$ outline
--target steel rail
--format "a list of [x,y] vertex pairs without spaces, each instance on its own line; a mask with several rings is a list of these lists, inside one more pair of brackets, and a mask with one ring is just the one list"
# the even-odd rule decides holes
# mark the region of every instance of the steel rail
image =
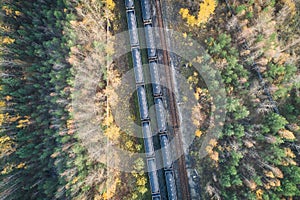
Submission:
[[146,94],[142,64],[139,39],[134,4],[134,0],[125,0],[126,13],[127,17],[127,21],[129,32],[131,51],[133,62],[133,66],[134,70],[137,94],[139,105],[140,118],[142,122],[142,129],[144,137],[145,150],[147,161],[148,174],[150,182],[151,194],[153,200],[161,200],[159,183],[159,179],[157,170],[156,161],[153,145],[152,135],[150,127],[150,121],[148,105]]
[[155,5],[157,13],[157,19],[159,30],[159,36],[160,36],[163,55],[163,64],[166,66],[165,69],[167,85],[168,89],[167,91],[167,95],[169,98],[169,103],[170,119],[173,127],[174,137],[175,143],[178,148],[176,148],[177,152],[177,155],[181,155],[178,161],[179,175],[181,188],[182,198],[185,200],[189,200],[191,199],[189,191],[189,186],[184,154],[183,147],[182,139],[180,131],[180,122],[178,114],[178,110],[174,91],[174,81],[173,79],[169,53],[168,51],[166,37],[162,14],[161,4],[160,0],[155,0]]

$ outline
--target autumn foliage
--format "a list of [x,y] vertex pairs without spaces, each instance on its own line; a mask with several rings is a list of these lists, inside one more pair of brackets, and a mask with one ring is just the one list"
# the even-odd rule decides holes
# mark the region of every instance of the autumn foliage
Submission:
[[200,8],[200,9],[197,15],[195,16],[191,14],[187,8],[181,8],[179,12],[179,13],[182,17],[182,18],[186,20],[188,25],[193,27],[194,26],[199,26],[203,24],[207,23],[210,17],[214,12],[216,7],[216,1],[214,0],[204,0],[202,4],[201,2],[199,6]]

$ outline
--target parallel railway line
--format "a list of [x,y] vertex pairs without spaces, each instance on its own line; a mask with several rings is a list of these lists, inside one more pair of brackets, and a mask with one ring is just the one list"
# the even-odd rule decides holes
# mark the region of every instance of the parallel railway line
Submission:
[[129,32],[131,51],[132,55],[136,86],[138,99],[139,104],[140,118],[142,122],[142,128],[144,139],[145,148],[147,160],[148,176],[149,176],[151,192],[153,200],[160,200],[161,198],[160,192],[159,179],[158,175],[155,155],[152,137],[152,133],[150,123],[148,104],[146,95],[146,91],[141,56],[139,39],[138,34],[137,23],[134,6],[134,0],[125,0],[127,20]]
[[186,200],[192,199],[190,198],[188,179],[183,148],[182,140],[180,132],[180,123],[177,106],[174,87],[174,82],[172,74],[172,69],[170,65],[170,58],[167,46],[166,35],[163,20],[160,0],[155,0],[155,5],[157,13],[157,19],[161,44],[163,55],[163,64],[166,66],[165,69],[168,90],[167,91],[167,95],[169,99],[169,106],[171,125],[173,126],[173,130],[175,143],[178,148],[176,148],[177,152],[177,155],[181,155],[178,160],[179,178],[180,178],[182,198]]
[[172,74],[172,69],[170,65],[170,57],[168,53],[160,2],[159,0],[155,0],[155,7],[157,11],[157,21],[160,32],[159,35],[162,48],[163,59],[162,61],[165,66],[165,71],[168,89],[166,94],[168,101],[168,107],[171,124],[167,125],[167,121],[163,103],[165,99],[161,85],[158,64],[157,53],[152,22],[151,4],[151,0],[140,0],[142,9],[142,14],[144,26],[150,75],[151,77],[153,97],[155,106],[157,126],[160,141],[161,151],[164,167],[164,176],[167,190],[167,194],[161,194],[158,178],[155,154],[153,144],[152,132],[150,128],[150,119],[148,111],[148,107],[141,57],[135,12],[133,0],[125,0],[130,41],[138,98],[140,114],[144,139],[147,162],[148,172],[151,187],[152,199],[158,200],[167,196],[169,200],[178,200],[178,185],[176,188],[176,184],[169,138],[174,138],[176,147],[177,155],[182,155],[177,162],[180,184],[181,198],[185,200],[190,200],[188,185],[187,173],[185,165],[185,161],[180,131],[180,125],[174,89],[174,82]]
[[[151,0],[140,0],[141,4],[143,21],[145,32],[149,68],[152,85],[152,91],[156,113],[157,131],[159,135],[162,156],[164,167],[164,176],[167,190],[167,194],[162,194],[164,191],[160,191],[159,178],[153,142],[152,132],[150,128],[150,119],[148,111],[148,107],[141,57],[137,28],[137,23],[135,17],[134,0],[125,0],[130,38],[133,61],[140,112],[140,116],[142,123],[149,178],[150,182],[152,197],[153,200],[160,200],[167,197],[170,200],[177,200],[179,195],[181,199],[187,200],[191,199],[189,187],[189,182],[187,173],[185,155],[183,149],[183,144],[180,129],[180,120],[175,93],[175,82],[167,42],[167,34],[165,30],[163,15],[161,4],[161,0],[153,0],[155,6],[159,40],[161,44],[162,59],[161,62],[165,67],[166,93],[164,94],[161,85],[158,64],[157,50],[155,44],[151,8]],[[259,66],[254,60],[251,65],[251,69],[256,72],[260,83],[269,101],[272,103],[274,112],[280,114],[277,106],[271,95],[269,88],[263,79]],[[175,168],[173,168],[174,164],[172,160],[170,144],[170,139],[173,139],[177,156],[180,155],[179,159],[175,162],[178,178],[174,172]],[[251,50],[246,39],[242,38],[239,42],[243,49],[247,50]],[[167,106],[169,113],[169,124],[167,123],[166,116],[164,109],[164,101],[167,100]],[[229,4],[228,0],[224,0],[230,12],[234,17],[234,12]],[[239,24],[236,25],[237,32],[241,32],[241,28]],[[177,183],[175,177],[179,179]],[[179,185],[176,185],[179,181]]]
[[157,125],[161,148],[162,157],[164,166],[164,173],[166,184],[168,199],[171,200],[177,200],[177,192],[174,175],[173,167],[173,163],[171,157],[171,152],[169,146],[169,139],[168,135],[170,132],[167,127],[166,118],[163,101],[164,101],[163,96],[158,67],[157,58],[157,54],[155,42],[154,33],[152,22],[151,8],[151,4],[150,0],[141,0],[142,14],[143,21],[144,25],[145,35],[147,50],[148,59],[152,85],[154,102],[155,106],[156,116]]

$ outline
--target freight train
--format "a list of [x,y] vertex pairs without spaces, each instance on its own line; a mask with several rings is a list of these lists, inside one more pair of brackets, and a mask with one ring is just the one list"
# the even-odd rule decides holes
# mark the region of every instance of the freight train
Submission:
[[[174,174],[172,165],[173,165],[172,161],[167,127],[166,116],[164,108],[162,90],[158,65],[154,33],[151,16],[151,4],[150,0],[140,0],[142,9],[142,15],[144,26],[150,74],[151,78],[153,95],[155,106],[157,125],[159,136],[164,167],[164,171],[168,200],[177,200],[177,195]],[[150,124],[144,79],[141,57],[138,34],[137,24],[135,12],[134,1],[132,0],[125,0],[126,10],[130,41],[135,77],[140,111],[140,116],[142,123],[142,127],[144,138],[145,149],[147,160],[148,172],[153,200],[159,200],[161,197],[159,186],[159,179],[156,166],[156,162],[153,144],[152,135]]]
[[152,86],[156,115],[157,126],[158,130],[162,155],[164,167],[164,172],[167,190],[167,195],[169,200],[177,200],[177,194],[175,181],[174,174],[172,166],[173,164],[171,155],[171,150],[168,135],[168,131],[166,119],[166,114],[165,112],[161,85],[160,81],[160,77],[157,59],[157,54],[155,42],[154,31],[152,23],[151,12],[151,4],[150,0],[140,0],[142,9],[142,15],[144,26],[146,43],[150,74],[151,78]]
[[156,161],[153,143],[152,137],[152,133],[150,123],[149,111],[148,106],[146,95],[146,91],[144,79],[143,69],[140,49],[138,33],[137,22],[135,13],[134,2],[133,0],[125,0],[126,11],[130,42],[133,64],[135,78],[138,101],[140,114],[140,118],[142,122],[142,128],[144,139],[145,151],[147,159],[148,174],[149,178],[152,196],[152,200],[161,200],[160,190],[159,183],[159,179],[157,171]]

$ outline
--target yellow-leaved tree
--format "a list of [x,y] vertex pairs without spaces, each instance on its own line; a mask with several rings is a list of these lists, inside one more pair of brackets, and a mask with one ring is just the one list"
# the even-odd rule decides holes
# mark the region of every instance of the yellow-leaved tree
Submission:
[[187,8],[181,8],[179,12],[179,13],[182,17],[182,18],[186,20],[188,25],[193,27],[195,26],[199,26],[203,24],[207,23],[208,20],[210,16],[214,13],[216,6],[217,5],[215,0],[204,0],[203,3],[200,3],[200,9],[197,15],[197,16],[192,15]]

